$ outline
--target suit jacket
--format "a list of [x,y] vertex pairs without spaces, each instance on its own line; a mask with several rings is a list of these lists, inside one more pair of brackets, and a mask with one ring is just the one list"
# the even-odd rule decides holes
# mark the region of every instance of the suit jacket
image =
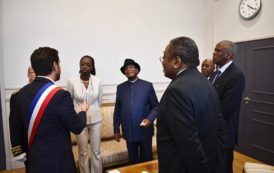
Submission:
[[[238,123],[239,119],[239,115],[242,97],[243,92],[245,87],[245,79],[243,74],[241,70],[233,63],[221,74],[221,76],[220,77],[216,79],[213,85],[215,88],[219,97],[220,102],[223,115],[228,127],[229,135],[229,145],[230,147],[234,147],[235,141],[237,144]],[[212,82],[214,77],[215,77],[215,73],[210,77],[210,81]]]
[[223,146],[220,146],[222,142],[227,142],[224,137],[227,133],[221,113],[220,104],[216,92],[208,80],[195,68],[188,68],[176,76],[169,85],[163,95],[160,102],[159,113],[157,120],[157,147],[159,166],[159,173],[206,173],[213,172],[218,162],[218,152],[220,151],[223,156],[225,151]]
[[11,149],[13,156],[17,156],[23,153],[27,153],[27,145],[28,145],[26,136],[23,135],[27,133],[26,132],[24,128],[22,122],[21,124],[21,119],[18,108],[18,105],[16,101],[16,98],[18,94],[18,91],[17,91],[11,95],[10,102],[10,109],[9,120],[10,134],[10,138],[12,149]]
[[91,74],[89,81],[88,89],[87,87],[86,89],[82,81],[79,76],[70,79],[67,83],[67,89],[70,93],[73,100],[74,106],[76,112],[80,112],[81,108],[81,104],[83,103],[84,99],[88,99],[90,106],[87,112],[86,111],[87,117],[87,124],[92,124],[101,121],[102,119],[100,107],[102,102],[102,92],[101,81],[99,77],[92,75]]
[[[116,99],[113,122],[114,126],[114,133],[120,133],[120,126],[121,124],[123,136],[127,142],[131,142],[140,141],[153,136],[154,133],[153,122],[157,114],[158,108],[158,101],[152,83],[139,79],[133,83],[127,81],[119,85],[118,85],[116,93]],[[144,128],[140,126],[143,119],[147,119],[150,120],[151,124],[148,128]]]
[[[74,133],[79,134],[86,125],[86,116],[84,111],[77,115],[73,107],[73,103],[70,94],[64,90],[59,90],[53,97],[47,106],[39,125],[31,147],[28,148],[28,151],[29,173],[49,173],[47,172],[56,173],[75,173],[76,169],[71,146],[70,131]],[[27,138],[27,131],[28,127],[27,122],[27,118],[32,101],[37,93],[46,83],[51,82],[50,80],[42,77],[36,77],[36,79],[31,83],[22,88],[18,93],[16,97],[20,119],[18,120],[24,129],[23,138]],[[21,133],[19,130],[17,134]]]

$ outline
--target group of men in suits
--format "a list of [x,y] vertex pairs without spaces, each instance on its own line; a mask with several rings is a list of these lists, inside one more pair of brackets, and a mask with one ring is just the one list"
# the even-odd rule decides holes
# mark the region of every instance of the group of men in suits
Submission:
[[159,165],[159,173],[173,172],[188,173],[195,173],[199,172],[208,173],[229,173],[234,172],[232,168],[234,143],[237,139],[238,120],[242,94],[245,86],[245,81],[244,76],[240,69],[232,62],[237,52],[237,48],[235,44],[230,41],[222,41],[216,45],[213,55],[213,61],[217,66],[217,70],[207,79],[196,69],[199,64],[199,56],[198,49],[194,41],[187,37],[179,37],[170,41],[166,47],[162,61],[165,76],[172,80],[162,96],[159,107],[159,113],[157,119],[157,146]]
[[[164,50],[164,56],[160,59],[164,70],[164,75],[172,80],[163,95],[159,105],[152,83],[138,78],[141,66],[132,59],[126,59],[120,70],[129,79],[117,87],[115,108],[113,121],[115,139],[119,142],[121,137],[126,139],[130,163],[137,163],[152,160],[152,137],[154,133],[153,122],[157,116],[157,148],[160,173],[172,172],[191,173],[203,172],[210,173],[233,172],[232,168],[234,143],[237,139],[237,131],[241,99],[245,84],[243,73],[235,65],[232,61],[237,51],[236,45],[229,41],[222,41],[216,45],[213,55],[213,61],[217,66],[216,72],[207,79],[196,69],[199,64],[199,53],[196,43],[189,37],[179,37],[171,40]],[[19,157],[26,156],[28,161],[27,172],[48,172],[57,173],[61,172],[72,173],[76,172],[75,165],[71,149],[70,132],[78,134],[82,131],[86,124],[86,112],[88,108],[88,104],[84,103],[78,116],[75,112],[70,94],[59,87],[54,85],[54,81],[59,80],[61,71],[57,50],[47,47],[40,47],[31,54],[31,64],[37,76],[33,82],[23,87],[14,97],[12,102],[16,106],[10,114],[11,133],[20,138],[24,147],[14,155]],[[19,128],[12,128],[15,121]],[[120,124],[122,128],[122,134],[120,130]],[[12,113],[15,109],[17,113]]]

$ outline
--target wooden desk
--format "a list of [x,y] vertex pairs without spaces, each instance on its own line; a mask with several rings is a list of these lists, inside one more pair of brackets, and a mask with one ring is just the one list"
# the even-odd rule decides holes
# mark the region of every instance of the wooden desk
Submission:
[[[146,171],[150,173],[158,173],[158,160],[152,160],[154,161],[150,161],[138,164],[132,165],[127,166],[114,169],[119,171],[122,173],[141,173],[142,171]],[[234,158],[233,167],[234,173],[242,173],[245,161],[246,162],[261,163],[263,163],[259,161],[245,155],[237,152],[234,152]],[[107,173],[109,173],[108,170]],[[114,170],[113,168],[112,170]]]
[[[117,170],[121,172],[122,173],[141,173],[142,171],[146,171],[150,173],[158,173],[158,160],[154,160],[146,162],[145,162],[133,165],[123,167],[119,168],[113,169],[112,170]],[[112,171],[110,170],[107,170],[107,173],[109,173],[109,171]]]

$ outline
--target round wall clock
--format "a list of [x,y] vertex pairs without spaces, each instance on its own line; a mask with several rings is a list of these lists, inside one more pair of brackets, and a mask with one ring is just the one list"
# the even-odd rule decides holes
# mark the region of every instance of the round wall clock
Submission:
[[242,18],[246,20],[254,18],[259,12],[261,8],[262,4],[261,5],[261,0],[241,0],[240,4],[239,5],[239,13]]

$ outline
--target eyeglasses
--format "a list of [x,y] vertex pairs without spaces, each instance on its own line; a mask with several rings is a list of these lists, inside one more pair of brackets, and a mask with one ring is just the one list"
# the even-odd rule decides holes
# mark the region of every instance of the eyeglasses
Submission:
[[159,60],[162,64],[163,60],[163,56],[161,56],[160,58],[159,56]]

